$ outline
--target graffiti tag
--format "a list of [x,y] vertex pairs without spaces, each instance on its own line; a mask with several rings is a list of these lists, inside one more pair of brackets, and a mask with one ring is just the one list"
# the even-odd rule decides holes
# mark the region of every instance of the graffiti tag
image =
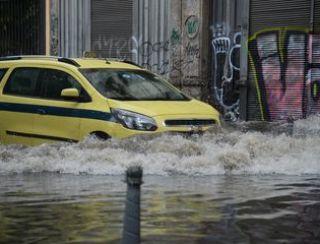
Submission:
[[240,67],[239,62],[240,59],[239,54],[241,46],[240,42],[241,40],[241,33],[237,32],[233,34],[231,33],[226,34],[223,25],[217,25],[211,28],[213,32],[213,38],[212,42],[214,62],[213,73],[214,73],[213,82],[213,96],[214,98],[222,108],[225,116],[230,120],[235,121],[239,118],[239,104],[240,102],[236,87],[235,82],[238,79]]

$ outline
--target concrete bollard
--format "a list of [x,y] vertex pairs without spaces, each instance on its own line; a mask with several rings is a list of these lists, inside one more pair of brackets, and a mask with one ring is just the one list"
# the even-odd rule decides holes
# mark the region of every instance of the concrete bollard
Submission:
[[292,117],[288,117],[287,120],[288,128],[288,132],[287,134],[291,136],[293,135],[294,127],[294,118]]
[[123,233],[122,244],[140,244],[140,187],[143,182],[142,180],[143,172],[142,168],[138,166],[128,167],[126,174],[127,191],[125,211],[124,218],[124,222]]

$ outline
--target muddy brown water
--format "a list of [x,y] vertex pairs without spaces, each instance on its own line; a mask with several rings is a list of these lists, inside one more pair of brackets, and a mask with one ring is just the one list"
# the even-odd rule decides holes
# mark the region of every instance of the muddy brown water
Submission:
[[114,140],[103,142],[90,138],[79,144],[55,144],[30,147],[15,145],[0,145],[0,243],[121,243],[126,187],[124,180],[124,172],[129,165],[141,165],[144,170],[144,182],[142,186],[141,219],[141,229],[142,243],[320,243],[320,117],[314,116],[307,120],[296,121],[292,126],[287,124],[246,123],[227,125],[222,129],[216,128],[202,136],[184,137],[177,135],[166,135],[147,137],[138,137],[120,141]]

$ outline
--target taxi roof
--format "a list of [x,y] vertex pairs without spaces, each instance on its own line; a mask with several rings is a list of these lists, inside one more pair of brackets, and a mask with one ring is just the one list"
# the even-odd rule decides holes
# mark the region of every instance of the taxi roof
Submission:
[[27,64],[33,64],[41,62],[43,64],[52,64],[54,63],[62,65],[71,65],[78,68],[113,68],[136,69],[142,69],[144,68],[138,65],[133,62],[127,60],[111,59],[86,58],[68,58],[52,56],[48,56],[34,55],[26,56],[14,56],[0,57],[0,64],[3,62],[14,64],[20,63]]
[[76,59],[71,59],[78,63],[80,68],[117,68],[136,69],[143,69],[140,66],[130,61],[126,60],[106,59],[86,58],[74,58]]

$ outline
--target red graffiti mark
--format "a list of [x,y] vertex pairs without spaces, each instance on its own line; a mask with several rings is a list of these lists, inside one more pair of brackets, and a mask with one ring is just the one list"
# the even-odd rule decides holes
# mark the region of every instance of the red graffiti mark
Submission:
[[261,34],[255,39],[250,42],[251,55],[255,63],[255,70],[263,99],[262,103],[264,111],[264,115],[265,119],[273,121],[278,120],[284,120],[290,118],[303,118],[305,111],[306,72],[307,54],[306,49],[308,41],[308,35],[304,32],[286,32],[285,38],[280,43],[280,32],[269,32]]

